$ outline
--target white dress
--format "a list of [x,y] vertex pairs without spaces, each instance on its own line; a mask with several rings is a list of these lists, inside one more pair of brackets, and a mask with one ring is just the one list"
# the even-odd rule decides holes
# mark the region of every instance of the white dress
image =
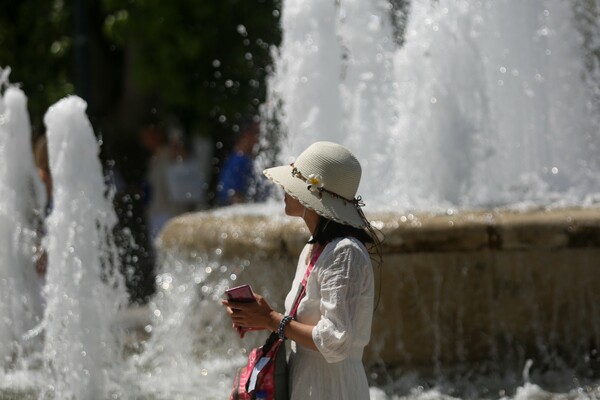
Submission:
[[[307,283],[307,292],[299,306],[296,317],[299,322],[313,325],[312,338],[319,352],[291,343],[290,366],[291,400],[318,399],[364,400],[369,398],[369,388],[362,361],[363,350],[370,338],[373,309],[373,299],[374,289],[372,265],[369,255],[364,245],[354,238],[335,239],[326,245],[315,265]],[[311,245],[306,245],[300,256],[292,288],[286,298],[286,313],[289,313],[308,265],[307,258]]]

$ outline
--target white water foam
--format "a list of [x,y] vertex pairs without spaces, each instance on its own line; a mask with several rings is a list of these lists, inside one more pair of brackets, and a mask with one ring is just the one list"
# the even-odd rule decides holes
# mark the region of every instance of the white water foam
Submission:
[[[292,1],[284,3],[282,14],[283,42],[276,59],[276,72],[270,83],[269,104],[271,115],[278,115],[286,136],[280,155],[281,162],[288,163],[313,141],[332,140],[346,145],[354,151],[365,167],[360,192],[367,203],[383,209],[405,209],[428,210],[450,207],[472,208],[513,204],[588,204],[597,202],[600,192],[596,155],[600,141],[597,110],[593,108],[592,94],[599,89],[591,86],[586,67],[582,36],[575,25],[571,3],[557,0],[526,2],[504,0],[492,2],[442,0],[435,2],[420,0],[412,2],[403,47],[393,47],[387,2],[344,1],[337,5],[303,6]],[[592,67],[597,75],[600,66]]]
[[104,180],[98,156],[99,147],[85,112],[87,105],[82,99],[72,96],[59,101],[48,110],[44,119],[47,129],[50,168],[53,180],[53,209],[47,220],[48,232],[45,245],[48,255],[47,283],[44,292],[47,304],[43,322],[45,336],[43,357],[47,383],[42,388],[42,395],[63,399],[102,399],[118,388],[122,375],[123,358],[122,354],[123,342],[115,326],[115,320],[118,310],[126,306],[127,300],[112,232],[117,220]]
[[[23,92],[15,86],[9,86],[0,98],[0,194],[0,264],[0,371],[23,368],[24,356],[32,351],[39,342],[24,340],[23,335],[40,321],[42,314],[40,279],[36,276],[34,262],[34,247],[36,239],[36,223],[39,219],[39,212],[43,203],[43,189],[35,170],[31,148],[31,128],[27,111],[27,101]],[[0,83],[0,91],[4,83],[9,84],[5,81]]]

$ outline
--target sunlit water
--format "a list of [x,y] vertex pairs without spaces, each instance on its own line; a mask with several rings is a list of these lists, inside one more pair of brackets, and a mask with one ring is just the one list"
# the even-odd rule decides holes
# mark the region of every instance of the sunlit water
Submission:
[[30,148],[31,130],[24,92],[17,88],[9,86],[0,99],[0,194],[0,262],[0,368],[21,363],[23,358],[13,356],[21,354],[40,344],[33,341],[21,341],[20,337],[39,323],[42,314],[42,305],[40,293],[41,283],[35,272],[32,248],[36,238],[36,225],[41,207],[43,190],[37,177]]
[[105,398],[111,389],[110,383],[117,381],[122,373],[119,367],[122,351],[121,337],[115,334],[115,317],[118,310],[126,306],[127,298],[119,266],[119,257],[111,234],[117,218],[107,191],[98,154],[99,149],[95,135],[85,113],[87,103],[76,97],[68,97],[55,104],[47,111],[44,120],[47,130],[49,159],[53,182],[53,209],[47,220],[47,234],[45,245],[48,255],[47,283],[44,289],[46,304],[43,325],[45,337],[43,354],[44,366],[51,379],[50,387],[44,391],[52,392],[57,398]]
[[[295,0],[282,3],[283,40],[270,86],[270,113],[278,117],[287,134],[276,157],[286,162],[315,140],[326,139],[344,143],[357,154],[366,171],[360,191],[371,209],[438,209],[513,204],[596,204],[600,191],[595,153],[598,143],[598,126],[585,76],[581,39],[573,24],[571,4],[559,1],[417,1],[413,2],[402,48],[393,40],[389,4],[384,1],[349,1]],[[126,302],[110,232],[116,220],[110,205],[97,156],[98,149],[81,99],[68,98],[51,107],[45,119],[49,132],[51,168],[55,178],[54,209],[47,222],[48,236],[44,243],[49,255],[44,322],[31,331],[37,320],[16,316],[3,288],[0,309],[11,321],[0,332],[2,343],[13,343],[0,349],[12,359],[0,374],[0,395],[14,393],[17,398],[71,398],[226,399],[236,368],[243,364],[246,349],[262,340],[258,332],[242,341],[236,337],[219,303],[224,289],[236,283],[236,277],[251,261],[244,260],[223,264],[219,247],[213,253],[191,255],[165,254],[157,281],[158,291],[150,304],[150,320],[138,334],[145,339],[124,346],[124,331],[116,322],[116,313]],[[534,399],[571,399],[600,398],[598,382],[582,380],[571,370],[529,376],[529,364],[507,371],[490,368],[489,374],[438,370],[438,375],[408,371],[369,371],[372,399],[495,398]],[[0,159],[1,184],[16,192],[22,179],[11,175],[6,167],[25,159],[23,146]],[[269,288],[281,281],[279,260],[264,261],[264,285],[255,289],[269,297]],[[14,132],[6,123],[7,91],[0,108],[0,130]],[[20,229],[0,227],[4,244]],[[20,351],[28,340],[42,343],[42,350]],[[3,264],[27,265],[25,261],[2,258]],[[6,287],[28,291],[16,283]],[[282,299],[272,299],[272,305],[281,306]],[[222,213],[256,211],[236,209]],[[257,212],[272,214],[273,207]],[[282,100],[282,108],[272,106]],[[20,193],[17,198],[33,198]]]
[[[277,73],[270,83],[269,111],[278,117],[288,136],[281,146],[280,161],[289,162],[313,141],[326,139],[345,144],[355,152],[364,165],[364,175],[359,191],[368,205],[391,209],[436,209],[444,207],[482,207],[512,204],[587,204],[597,202],[600,192],[597,157],[600,140],[597,97],[600,89],[600,67],[597,62],[586,68],[584,61],[598,41],[597,23],[587,30],[580,27],[586,21],[573,18],[573,10],[584,2],[558,0],[525,2],[505,0],[486,2],[471,0],[412,1],[402,48],[393,43],[387,2],[351,0],[337,3],[313,1],[286,1],[282,12],[283,42],[276,61]],[[581,30],[587,32],[589,45],[586,49]]]
[[[128,304],[123,281],[119,268],[117,249],[112,238],[112,229],[117,220],[105,183],[98,155],[99,147],[85,112],[86,102],[76,97],[68,97],[53,105],[45,115],[48,141],[50,168],[53,181],[53,208],[46,221],[46,232],[42,243],[48,262],[43,294],[45,308],[42,320],[30,321],[27,313],[2,315],[2,320],[19,329],[12,337],[17,346],[23,347],[30,342],[41,344],[27,352],[12,351],[10,355],[18,361],[4,367],[0,378],[0,388],[33,393],[40,398],[72,399],[101,399],[121,390],[123,375],[123,336],[116,324],[116,314]],[[24,143],[20,148],[14,147],[11,157],[17,160],[11,167],[12,171],[22,170],[20,179],[33,170],[31,161],[30,128],[17,129],[10,126],[9,135],[19,136]],[[21,274],[34,273],[31,243],[20,260],[6,260],[2,268],[13,268]],[[11,300],[22,305],[31,304],[25,298],[28,292],[19,286],[9,282],[9,289],[20,290]],[[20,192],[19,203],[26,208],[33,195]],[[23,119],[27,119],[24,94],[19,93],[22,106]],[[5,103],[10,104],[11,92],[10,88],[4,95]],[[36,282],[36,276],[28,276],[30,286]],[[13,189],[25,184],[20,181],[13,184]],[[35,294],[39,295],[41,287],[37,287]],[[30,163],[18,162],[22,158]]]

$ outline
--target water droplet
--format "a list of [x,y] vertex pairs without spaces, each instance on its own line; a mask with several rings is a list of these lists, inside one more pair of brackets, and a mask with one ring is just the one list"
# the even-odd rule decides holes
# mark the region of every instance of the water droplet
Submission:
[[431,97],[430,100],[431,103],[433,104],[437,103],[437,98],[435,97]]
[[555,175],[558,174],[559,171],[557,167],[552,167],[551,171],[553,175],[554,173]]
[[201,370],[201,375],[206,376],[208,375],[208,370],[204,368]]

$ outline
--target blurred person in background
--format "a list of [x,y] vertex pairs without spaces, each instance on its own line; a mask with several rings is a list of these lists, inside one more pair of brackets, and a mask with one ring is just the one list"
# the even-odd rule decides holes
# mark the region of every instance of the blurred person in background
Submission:
[[41,244],[42,239],[46,234],[45,223],[45,219],[50,213],[52,209],[52,179],[49,166],[48,145],[46,135],[41,135],[34,141],[34,159],[38,175],[44,185],[46,192],[46,202],[37,222],[36,235],[35,257],[36,261],[35,264],[38,275],[41,279],[45,277],[47,266],[47,256]]
[[217,187],[217,205],[222,206],[243,203],[253,200],[252,196],[255,191],[252,187],[258,181],[254,169],[254,160],[255,148],[258,143],[260,132],[260,124],[256,119],[252,118],[245,121],[240,125],[239,133],[232,151],[222,166],[219,176]]
[[173,163],[179,157],[183,157],[185,154],[180,154],[181,146],[172,146],[164,130],[156,124],[150,124],[145,126],[141,129],[139,134],[140,140],[144,148],[150,152],[150,159],[148,164],[145,181],[145,193],[147,218],[151,239],[155,238],[168,220],[173,217],[189,210],[188,205],[172,200],[169,184],[169,169]]

